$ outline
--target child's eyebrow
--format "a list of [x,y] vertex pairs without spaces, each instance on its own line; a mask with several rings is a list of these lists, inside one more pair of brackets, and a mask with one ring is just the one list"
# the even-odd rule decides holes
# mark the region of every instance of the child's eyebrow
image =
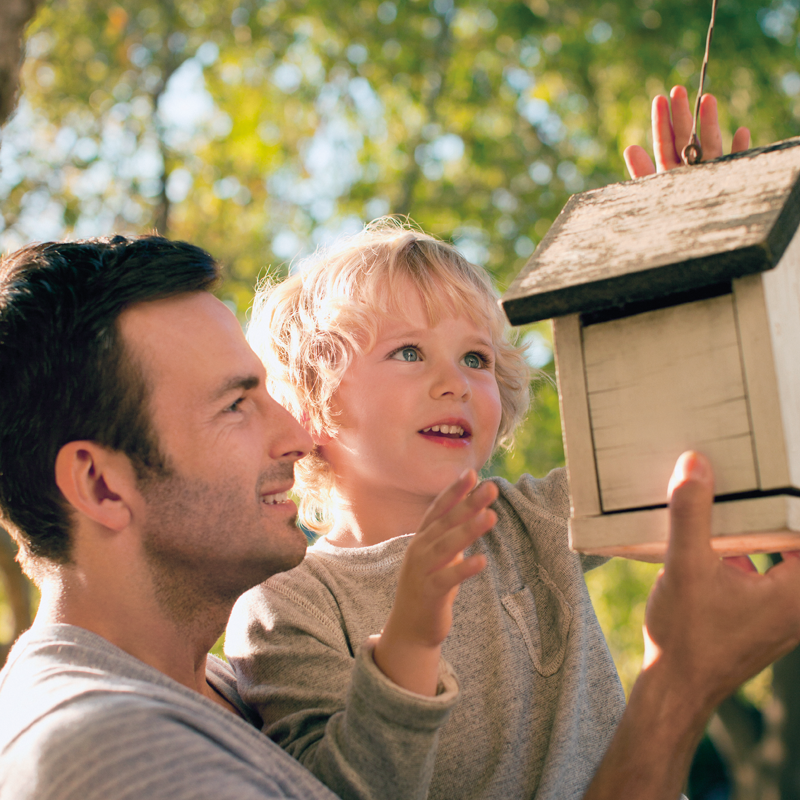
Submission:
[[493,351],[495,350],[495,346],[492,339],[488,339],[484,337],[476,337],[475,340],[476,342]]
[[[386,331],[380,334],[376,343],[377,344],[392,342],[399,340],[413,340],[421,337],[430,329],[426,328],[414,328],[410,329],[395,331]],[[485,337],[478,334],[468,337],[468,340],[475,345],[482,346],[492,351],[495,351],[495,346],[491,337]]]
[[426,329],[414,328],[413,329],[393,330],[386,330],[379,332],[378,341],[385,341],[401,339],[411,339],[420,337],[424,333]]

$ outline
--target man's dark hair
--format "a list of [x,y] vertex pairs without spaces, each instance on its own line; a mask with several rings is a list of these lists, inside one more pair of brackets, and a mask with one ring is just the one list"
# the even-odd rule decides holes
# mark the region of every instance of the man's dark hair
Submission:
[[71,559],[70,507],[55,483],[55,459],[61,447],[72,440],[89,440],[129,456],[140,481],[167,469],[150,421],[148,386],[138,363],[126,351],[117,323],[120,313],[135,304],[214,287],[220,272],[214,259],[199,247],[154,236],[129,239],[117,235],[110,239],[30,245],[0,260],[0,514],[20,547],[20,561],[32,577],[47,563],[67,564]]

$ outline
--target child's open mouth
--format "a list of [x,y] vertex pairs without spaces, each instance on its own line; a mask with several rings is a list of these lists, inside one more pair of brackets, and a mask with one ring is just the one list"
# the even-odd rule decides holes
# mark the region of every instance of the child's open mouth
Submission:
[[421,430],[420,433],[425,435],[453,439],[459,439],[468,437],[469,435],[464,428],[458,425],[434,425]]

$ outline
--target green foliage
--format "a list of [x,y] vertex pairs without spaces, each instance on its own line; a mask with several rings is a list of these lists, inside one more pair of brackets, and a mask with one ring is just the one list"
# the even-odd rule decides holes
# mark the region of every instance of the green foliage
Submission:
[[[33,238],[153,228],[205,245],[230,267],[229,295],[244,312],[255,277],[269,264],[280,264],[383,212],[410,213],[426,229],[457,241],[472,258],[486,264],[503,287],[518,270],[571,193],[624,178],[621,150],[626,144],[647,142],[649,97],[679,81],[696,86],[710,4],[676,0],[588,1],[577,7],[545,0],[431,0],[363,0],[353,5],[301,0],[134,0],[118,7],[78,0],[52,0],[32,24],[23,78],[24,104],[5,136],[1,194],[6,249]],[[721,0],[707,86],[720,96],[725,132],[748,123],[760,144],[792,134],[800,111],[800,79],[796,71],[797,0]]]
[[630,691],[641,666],[643,654],[643,643],[642,630],[646,600],[660,566],[621,559],[614,559],[605,565],[586,574],[587,585],[598,617],[627,695]]

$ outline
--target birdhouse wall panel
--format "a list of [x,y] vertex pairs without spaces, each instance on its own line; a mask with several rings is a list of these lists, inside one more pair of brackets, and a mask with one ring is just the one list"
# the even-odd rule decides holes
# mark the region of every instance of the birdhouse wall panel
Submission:
[[732,295],[728,295],[662,309],[585,327],[583,338],[586,383],[602,508],[605,512],[664,504],[666,487],[677,457],[686,449],[696,449],[708,455],[717,468],[717,494],[756,490],[758,483]]
[[750,275],[733,281],[733,291],[742,358],[742,364],[747,390],[759,488],[765,491],[789,487],[791,481],[771,335],[762,275]]
[[800,489],[800,238],[796,233],[777,267],[761,276],[769,321],[779,400],[789,466],[791,485]]
[[564,446],[569,478],[572,509],[572,514],[580,516],[599,515],[601,511],[584,371],[580,318],[577,313],[554,319],[553,326],[555,358],[559,390],[559,398]]

